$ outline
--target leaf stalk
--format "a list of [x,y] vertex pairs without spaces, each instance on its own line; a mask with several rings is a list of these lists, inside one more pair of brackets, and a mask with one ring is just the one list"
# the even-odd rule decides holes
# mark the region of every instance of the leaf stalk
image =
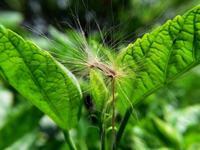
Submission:
[[65,139],[65,141],[68,145],[70,149],[71,150],[77,150],[77,149],[73,141],[70,136],[69,131],[63,131]]

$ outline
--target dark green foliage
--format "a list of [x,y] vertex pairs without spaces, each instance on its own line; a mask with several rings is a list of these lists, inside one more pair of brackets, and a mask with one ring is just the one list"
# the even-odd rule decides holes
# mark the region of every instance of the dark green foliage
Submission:
[[7,120],[4,124],[3,127],[0,128],[0,149],[3,149],[11,145],[26,134],[32,131],[37,128],[38,128],[39,122],[42,116],[42,113],[36,108],[32,106],[22,105],[23,106],[18,106],[15,111],[13,111],[11,116],[9,119],[9,116]]

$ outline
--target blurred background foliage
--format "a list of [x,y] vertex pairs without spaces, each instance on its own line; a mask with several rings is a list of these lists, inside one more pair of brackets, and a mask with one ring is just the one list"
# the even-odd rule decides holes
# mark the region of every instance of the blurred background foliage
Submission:
[[[69,51],[73,48],[80,49],[81,43],[83,37],[79,34],[81,29],[84,31],[89,45],[95,49],[105,42],[104,49],[118,50],[122,48],[132,41],[161,24],[170,18],[182,13],[188,9],[200,3],[200,0],[94,0],[0,0],[0,23],[18,33],[26,38],[34,41],[40,46],[58,57],[59,60],[64,60],[68,57],[72,57]],[[176,81],[165,88],[150,96],[136,107],[120,144],[118,149],[132,149],[136,150],[157,149],[179,149],[196,150],[200,149],[200,75],[200,67],[196,67]],[[39,149],[43,150],[68,149],[61,131],[56,126],[48,117],[44,115],[36,108],[30,104],[5,82],[0,79],[0,149],[16,150],[17,149],[24,150]],[[70,133],[77,145],[78,149],[84,150],[89,149],[93,150],[98,149],[100,145],[99,138],[99,130],[96,125],[98,122],[98,115],[89,113],[87,105],[85,107],[77,129],[73,129]],[[118,114],[118,121],[121,120],[122,114]],[[72,66],[65,64],[69,68]]]

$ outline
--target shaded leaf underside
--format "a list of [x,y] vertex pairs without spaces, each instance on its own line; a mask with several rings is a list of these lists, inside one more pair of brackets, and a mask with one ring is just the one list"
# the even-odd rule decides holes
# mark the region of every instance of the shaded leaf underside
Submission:
[[131,69],[135,71],[135,75],[133,79],[133,91],[131,97],[134,104],[155,91],[157,89],[163,86],[172,81],[193,67],[199,64],[200,58],[200,7],[199,5],[182,16],[178,16],[173,19],[168,21],[163,25],[152,32],[144,35],[141,39],[137,39],[135,43],[131,44],[122,52],[123,56],[123,63],[129,65]]
[[34,104],[41,110],[52,118],[61,128],[68,129],[72,127],[76,124],[78,119],[79,107],[81,103],[81,95],[79,86],[73,75],[65,68],[51,57],[48,52],[41,50],[36,46],[32,43],[28,41],[24,41],[21,37],[11,31],[4,28],[5,27],[0,26],[0,72],[4,79],[11,85],[21,94],[28,100],[29,100]]

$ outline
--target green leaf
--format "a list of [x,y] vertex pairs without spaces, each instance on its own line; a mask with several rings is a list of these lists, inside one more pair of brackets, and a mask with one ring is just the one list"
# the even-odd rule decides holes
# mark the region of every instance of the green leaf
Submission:
[[0,124],[0,128],[4,123],[4,121],[6,120],[8,113],[9,115],[10,110],[12,110],[12,106],[14,98],[14,96],[12,92],[7,89],[0,83],[0,121],[1,119]]
[[96,108],[98,111],[102,111],[106,103],[107,100],[108,102],[109,94],[108,90],[104,82],[103,78],[100,73],[94,70],[91,70],[90,73],[90,85],[91,89],[90,89],[92,97],[95,103]]
[[199,129],[196,133],[196,131],[197,130],[195,126],[194,132],[184,135],[184,149],[191,150],[195,150],[200,148],[200,142],[199,144],[200,138],[199,133],[200,135]]
[[175,147],[180,148],[182,140],[182,137],[180,133],[176,130],[169,124],[165,122],[160,119],[155,117],[154,119],[153,117],[153,121],[157,131],[161,134],[164,139],[164,143],[165,141],[167,145],[170,144],[174,146]]
[[0,24],[4,25],[4,26],[9,28],[16,29],[16,26],[17,28],[19,24],[23,21],[23,17],[21,13],[12,11],[0,11]]
[[0,129],[0,149],[3,149],[7,147],[12,145],[15,141],[22,137],[27,133],[35,129],[38,125],[38,123],[41,117],[42,117],[42,113],[36,108],[32,106],[28,105],[20,105],[14,109],[16,110],[14,112],[13,110],[11,116],[8,116],[5,123],[4,124]]
[[9,30],[4,28],[1,25],[0,30],[0,70],[3,75],[4,79],[18,91],[22,95],[28,100],[32,102],[35,105],[42,111],[51,117],[61,128],[66,129],[72,128],[77,122],[80,109],[81,101],[81,93],[79,85],[77,81],[73,75],[63,66],[59,63],[47,52],[42,50],[29,41],[24,41],[21,37]]
[[167,121],[174,125],[174,126],[177,130],[178,131],[181,133],[185,133],[189,127],[194,126],[198,126],[200,122],[200,105],[196,104],[198,105],[189,106],[185,108],[177,110],[172,111],[167,114],[166,115]]
[[193,9],[189,11],[182,16],[178,16],[173,19],[168,21],[163,25],[150,33],[145,34],[140,40],[140,38],[134,43],[129,45],[121,54],[122,62],[132,70],[131,74],[133,90],[130,96],[132,98],[132,102],[136,103],[137,102],[154,92],[159,88],[162,87],[175,79],[190,69],[199,64],[200,58],[200,6],[198,6]]
[[22,149],[23,146],[23,150],[29,150],[33,149],[33,145],[36,140],[38,140],[37,133],[36,131],[31,131],[33,132],[28,133],[18,140],[13,144],[5,149],[6,150],[11,150]]

